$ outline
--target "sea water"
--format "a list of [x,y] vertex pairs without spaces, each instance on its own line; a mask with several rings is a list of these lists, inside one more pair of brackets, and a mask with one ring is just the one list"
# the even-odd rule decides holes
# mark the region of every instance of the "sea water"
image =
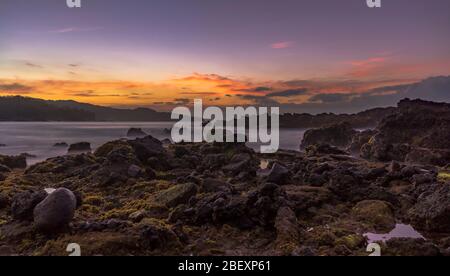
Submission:
[[[18,155],[24,153],[33,155],[27,159],[29,165],[54,157],[67,154],[67,148],[54,147],[54,144],[64,142],[68,144],[80,142],[89,142],[94,150],[98,147],[107,142],[123,138],[125,138],[129,128],[141,128],[147,133],[158,139],[163,139],[170,138],[170,132],[167,131],[173,126],[173,122],[0,122],[0,143],[7,146],[0,146],[0,155]],[[287,150],[298,150],[305,130],[301,129],[280,129],[280,148]],[[250,148],[258,149],[260,145],[257,143],[249,144]]]

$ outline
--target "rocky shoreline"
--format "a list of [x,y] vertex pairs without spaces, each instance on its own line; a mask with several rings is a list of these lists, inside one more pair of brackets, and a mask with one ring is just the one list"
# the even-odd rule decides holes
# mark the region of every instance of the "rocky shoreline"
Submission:
[[325,128],[312,130],[305,134],[301,151],[280,151],[275,154],[259,154],[243,144],[216,143],[174,144],[164,143],[150,136],[134,139],[113,141],[105,144],[92,153],[73,154],[49,159],[29,167],[23,164],[23,157],[0,157],[0,255],[68,255],[67,246],[72,243],[80,244],[82,255],[226,255],[274,256],[285,255],[302,256],[367,255],[368,233],[388,234],[399,224],[412,225],[424,238],[397,237],[380,243],[383,255],[450,255],[450,160],[449,155],[450,105],[406,100],[400,103],[397,112],[384,118],[375,130],[358,132],[345,123]]

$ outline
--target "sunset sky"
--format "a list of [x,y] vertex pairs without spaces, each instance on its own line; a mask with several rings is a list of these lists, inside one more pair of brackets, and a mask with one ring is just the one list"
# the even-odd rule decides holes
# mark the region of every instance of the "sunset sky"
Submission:
[[[190,104],[194,98],[202,98],[206,104],[219,105],[253,104],[285,107],[285,111],[308,112],[332,111],[341,112],[348,108],[360,109],[376,105],[388,105],[385,96],[398,93],[397,88],[434,76],[450,76],[450,0],[384,0],[380,9],[368,9],[365,0],[92,0],[82,0],[82,9],[68,9],[65,0],[0,0],[0,96],[19,95],[49,99],[69,99],[96,104],[119,107],[150,107],[159,110],[169,110],[175,106]],[[352,105],[356,98],[359,105]]]

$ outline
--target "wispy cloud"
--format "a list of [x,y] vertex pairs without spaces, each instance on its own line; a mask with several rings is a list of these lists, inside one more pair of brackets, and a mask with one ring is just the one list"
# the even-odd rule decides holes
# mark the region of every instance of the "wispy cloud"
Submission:
[[367,66],[382,63],[383,63],[388,59],[385,57],[374,57],[363,60],[357,60],[348,62],[350,65],[358,67]]
[[390,56],[383,55],[385,56],[376,56],[361,60],[352,60],[345,63],[352,67],[351,69],[350,76],[356,78],[361,78],[370,76],[374,74],[380,73],[387,65],[391,58]]
[[29,62],[26,62],[25,65],[29,67],[36,68],[43,68],[43,66],[41,66],[41,65]]
[[92,90],[87,90],[85,91],[78,91],[71,94],[72,96],[81,97],[120,97],[124,95],[116,94],[107,94],[97,93],[96,91]]
[[303,88],[298,88],[300,89],[293,89],[276,92],[268,94],[267,97],[293,97],[307,94],[308,92],[308,90]]
[[18,94],[27,94],[32,91],[33,87],[24,85],[19,83],[3,84],[0,83],[0,93],[4,93],[9,94],[13,93]]
[[73,27],[69,27],[65,28],[59,29],[49,31],[49,33],[60,34],[68,33],[81,32],[91,32],[101,30],[105,28],[101,27],[91,27],[87,28]]
[[282,42],[277,42],[270,45],[271,48],[274,49],[284,49],[293,47],[295,43],[291,41],[284,41]]

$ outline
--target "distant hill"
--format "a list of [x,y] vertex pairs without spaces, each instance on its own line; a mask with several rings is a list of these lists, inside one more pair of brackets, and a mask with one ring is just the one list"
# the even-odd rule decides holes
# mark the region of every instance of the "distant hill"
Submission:
[[129,109],[121,109],[99,106],[71,101],[50,101],[32,98],[17,96],[10,96],[6,97],[0,97],[0,121],[170,121],[170,113],[158,112],[154,110],[145,108]]
[[[146,108],[126,109],[120,109],[93,105],[69,100],[67,101],[51,101],[33,98],[18,96],[10,96],[6,97],[0,97],[0,121],[116,121],[120,122],[131,121],[149,122],[154,121],[170,121],[170,113],[164,112],[158,112],[154,110]],[[372,109],[355,114],[339,114],[327,113],[315,115],[307,114],[285,114],[280,117],[280,126],[283,128],[314,128],[341,122],[345,121],[350,123],[354,128],[374,127],[386,116],[395,112],[396,107],[389,107],[387,108],[378,108]]]
[[154,110],[147,108],[125,109],[119,109],[115,108],[92,105],[92,104],[81,103],[74,101],[54,101],[53,104],[58,107],[63,108],[74,109],[92,113],[95,117],[95,121],[170,121],[171,114],[166,112],[158,112]]
[[387,116],[393,114],[398,109],[395,107],[387,107],[385,108],[376,108],[353,114],[342,114],[326,113],[315,115],[305,113],[303,114],[292,114],[288,113],[281,116],[280,119],[280,127],[285,128],[314,128],[344,122],[348,122],[355,128],[364,128],[377,126],[380,121]]

